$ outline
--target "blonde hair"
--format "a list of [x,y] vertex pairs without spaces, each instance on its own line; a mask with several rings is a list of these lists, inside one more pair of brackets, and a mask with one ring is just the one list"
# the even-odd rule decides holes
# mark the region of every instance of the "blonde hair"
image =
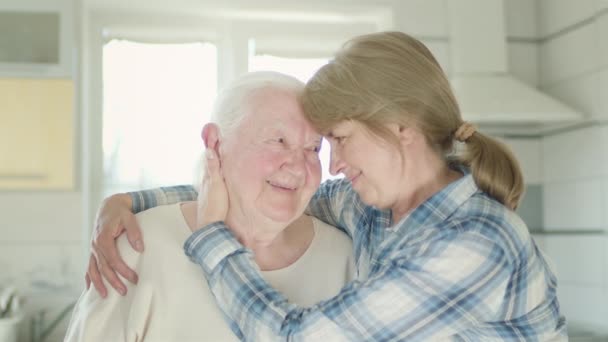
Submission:
[[518,163],[507,147],[496,140],[477,132],[467,139],[461,153],[454,154],[454,133],[463,123],[458,105],[446,76],[440,66],[426,46],[411,36],[400,32],[381,32],[356,37],[345,44],[332,61],[320,69],[306,85],[303,96],[303,105],[305,113],[316,128],[325,134],[337,124],[345,120],[353,120],[361,123],[375,135],[394,145],[398,145],[398,138],[386,128],[387,123],[416,127],[425,137],[428,143],[447,160],[453,158],[456,162],[469,167],[479,188],[509,208],[516,209],[523,192],[523,177]]

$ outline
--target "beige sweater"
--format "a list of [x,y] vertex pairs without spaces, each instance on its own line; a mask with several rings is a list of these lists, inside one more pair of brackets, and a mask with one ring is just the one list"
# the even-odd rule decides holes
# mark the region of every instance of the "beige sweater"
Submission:
[[[83,292],[74,310],[65,341],[160,341],[164,342],[179,341],[233,341],[237,339],[228,326],[214,300],[201,270],[185,256],[182,246],[191,233],[178,204],[155,208],[138,214],[137,218],[144,234],[146,249],[141,255],[132,249],[124,235],[118,239],[118,248],[126,263],[139,274],[139,284],[135,286],[126,281],[129,293],[123,298],[115,291],[109,290],[107,299],[102,299],[93,287]],[[354,278],[351,240],[337,229],[313,218],[315,235],[306,252],[294,263],[284,269],[261,272],[269,283],[288,297],[291,302],[303,306],[308,306],[337,294],[343,285]]]

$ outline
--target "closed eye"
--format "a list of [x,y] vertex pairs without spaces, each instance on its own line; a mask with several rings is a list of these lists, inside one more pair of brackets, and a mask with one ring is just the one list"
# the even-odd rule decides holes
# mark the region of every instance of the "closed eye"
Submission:
[[310,148],[311,151],[315,153],[319,153],[321,149],[321,145],[316,145],[318,146],[314,146]]
[[346,137],[344,136],[334,136],[333,139],[339,144],[343,144],[346,139]]

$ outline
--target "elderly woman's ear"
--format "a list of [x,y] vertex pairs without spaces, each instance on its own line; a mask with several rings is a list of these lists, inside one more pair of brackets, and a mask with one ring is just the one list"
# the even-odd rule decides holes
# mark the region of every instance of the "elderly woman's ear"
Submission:
[[219,128],[216,124],[212,123],[207,123],[203,128],[201,133],[201,137],[206,147],[213,149],[219,156],[220,135]]

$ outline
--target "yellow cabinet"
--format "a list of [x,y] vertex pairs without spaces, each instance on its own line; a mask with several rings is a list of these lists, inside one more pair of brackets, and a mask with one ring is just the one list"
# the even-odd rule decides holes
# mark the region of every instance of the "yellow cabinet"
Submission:
[[0,190],[35,189],[64,190],[72,189],[74,182],[74,139],[73,112],[74,90],[73,81],[64,79],[0,79]]

